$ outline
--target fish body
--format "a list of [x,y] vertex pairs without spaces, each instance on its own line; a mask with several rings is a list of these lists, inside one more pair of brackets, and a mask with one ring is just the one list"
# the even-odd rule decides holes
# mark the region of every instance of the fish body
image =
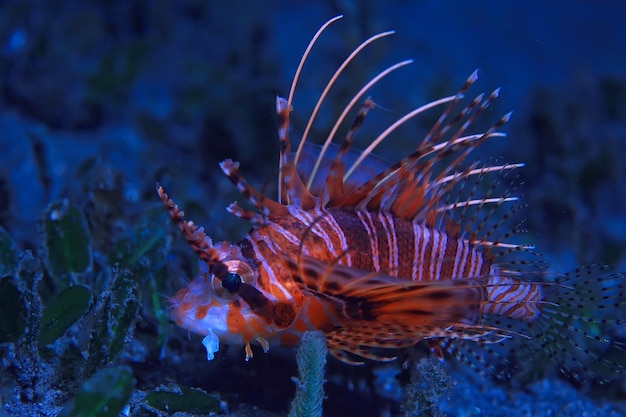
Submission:
[[[406,348],[426,339],[434,353],[442,358],[444,350],[485,370],[485,359],[474,354],[479,346],[503,361],[511,351],[489,348],[508,344],[527,347],[526,352],[540,352],[560,365],[563,371],[573,372],[619,345],[613,339],[596,333],[600,325],[622,326],[619,318],[606,319],[624,305],[624,277],[603,267],[591,267],[551,280],[533,263],[530,245],[510,242],[516,231],[505,230],[504,224],[519,207],[516,197],[496,186],[500,178],[524,164],[481,165],[465,161],[469,153],[490,138],[505,136],[497,130],[509,119],[508,113],[484,132],[470,135],[466,131],[498,95],[500,90],[478,96],[461,107],[464,96],[477,79],[477,72],[471,74],[457,93],[412,110],[393,124],[360,153],[350,147],[368,112],[377,107],[371,99],[364,99],[342,142],[335,139],[338,127],[371,86],[410,61],[399,62],[378,74],[355,95],[321,147],[310,145],[306,138],[319,106],[337,77],[360,50],[391,32],[375,35],[356,48],[337,71],[322,94],[295,152],[290,149],[289,124],[292,98],[300,71],[314,42],[337,17],[321,27],[304,54],[288,99],[277,97],[280,155],[278,196],[274,199],[252,188],[241,175],[238,163],[226,159],[219,166],[255,210],[245,209],[234,203],[227,208],[233,215],[251,222],[254,228],[239,242],[212,242],[203,229],[184,219],[184,215],[159,185],[156,190],[176,224],[200,259],[201,273],[171,299],[171,318],[182,328],[203,335],[209,360],[223,343],[245,346],[246,359],[252,357],[251,343],[259,343],[266,352],[271,344],[294,345],[307,329],[325,333],[330,353],[349,364],[361,364],[363,359],[392,360],[386,349]],[[391,164],[374,157],[371,150],[411,118],[437,107],[444,108],[432,129],[403,159]],[[601,359],[597,375],[614,375],[622,371],[613,361]]]

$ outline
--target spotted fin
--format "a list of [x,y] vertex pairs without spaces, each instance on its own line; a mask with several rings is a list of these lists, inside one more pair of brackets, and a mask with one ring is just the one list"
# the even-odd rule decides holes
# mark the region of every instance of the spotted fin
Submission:
[[626,345],[619,331],[625,323],[624,308],[626,304],[626,273],[617,273],[608,266],[595,265],[581,268],[556,278],[553,282],[543,287],[546,302],[542,307],[541,315],[536,322],[527,323],[501,316],[483,315],[483,323],[495,327],[510,329],[527,335],[528,339],[516,338],[506,343],[490,345],[481,340],[442,340],[441,345],[448,354],[471,367],[480,374],[493,377],[499,380],[509,380],[520,375],[537,373],[556,368],[561,375],[578,384],[590,382],[606,383],[623,375],[626,364],[624,359]]
[[346,325],[326,334],[329,352],[342,361],[352,365],[359,365],[364,363],[357,358],[361,358],[385,362],[394,360],[396,356],[380,353],[374,350],[407,348],[423,340],[439,342],[441,340],[456,340],[472,342],[476,341],[486,345],[496,344],[511,337],[504,330],[483,325],[470,325],[461,323],[444,328],[440,326],[422,325],[415,323],[405,323],[394,320],[389,321],[357,321],[346,323]]
[[550,303],[544,306],[542,316],[530,330],[532,338],[542,342],[528,346],[531,355],[543,357],[556,364],[561,373],[576,381],[594,380],[598,382],[606,382],[623,374],[626,364],[624,360],[626,344],[622,334],[620,340],[618,333],[626,323],[624,308],[626,304],[626,274],[616,272],[610,267],[602,265],[595,265],[577,269],[556,279],[556,285],[545,288],[546,298]]

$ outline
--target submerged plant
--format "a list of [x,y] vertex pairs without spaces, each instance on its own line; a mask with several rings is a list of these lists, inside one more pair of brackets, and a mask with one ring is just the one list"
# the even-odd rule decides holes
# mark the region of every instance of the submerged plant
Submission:
[[[151,209],[142,214],[142,220],[131,226],[122,234],[96,243],[91,238],[93,224],[87,221],[82,208],[65,199],[51,203],[43,213],[40,223],[42,238],[41,257],[28,250],[21,253],[7,232],[0,227],[0,382],[0,394],[4,408],[10,415],[87,416],[116,417],[125,409],[129,410],[131,397],[137,393],[135,372],[125,363],[124,352],[138,344],[133,336],[138,317],[158,323],[157,330],[164,327],[161,301],[155,298],[162,289],[165,264],[162,249],[166,242],[165,234],[157,226],[159,217],[150,217]],[[180,386],[179,404],[202,404],[188,408],[204,413],[219,411],[222,403],[209,393],[200,398],[198,392]],[[136,404],[135,409],[158,409],[158,405],[174,399],[155,392]],[[164,345],[164,331],[160,331],[151,348],[157,351]]]
[[324,397],[324,378],[327,350],[326,342],[324,336],[321,332],[306,332],[302,338],[297,353],[296,360],[298,367],[299,378],[293,378],[296,385],[296,393],[291,405],[289,417],[321,417],[322,413],[322,405]]

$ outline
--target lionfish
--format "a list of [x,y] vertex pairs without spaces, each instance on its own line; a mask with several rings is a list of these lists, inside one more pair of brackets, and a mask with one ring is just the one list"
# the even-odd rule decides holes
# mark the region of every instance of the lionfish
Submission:
[[[389,349],[408,348],[423,340],[439,359],[449,353],[485,372],[514,364],[513,353],[542,354],[568,374],[606,378],[617,376],[622,371],[616,351],[622,344],[606,335],[605,327],[623,325],[616,313],[624,303],[624,276],[603,266],[587,267],[547,281],[548,274],[525,256],[533,253],[530,245],[509,242],[517,230],[501,231],[503,223],[521,206],[510,192],[498,192],[498,178],[524,164],[466,164],[468,154],[489,139],[506,136],[497,130],[510,119],[508,113],[482,133],[468,134],[467,130],[499,94],[499,90],[479,95],[458,110],[466,92],[477,81],[477,71],[471,74],[457,93],[418,107],[391,124],[360,153],[350,147],[369,111],[377,107],[371,98],[363,98],[369,89],[391,73],[413,61],[407,60],[388,67],[365,84],[348,103],[321,146],[306,141],[319,107],[344,68],[368,45],[394,32],[382,32],[364,41],[345,59],[322,92],[294,153],[291,148],[289,130],[294,92],[305,61],[317,39],[340,15],[325,23],[312,38],[295,73],[288,98],[276,97],[279,146],[278,196],[274,200],[245,182],[237,162],[228,159],[220,163],[221,169],[255,210],[250,210],[233,203],[226,210],[254,226],[241,241],[213,243],[202,228],[184,219],[184,214],[159,184],[156,189],[171,218],[199,258],[201,273],[171,299],[171,317],[179,327],[204,336],[203,343],[211,361],[221,342],[245,346],[246,361],[254,355],[250,343],[258,343],[266,353],[271,344],[294,345],[306,330],[323,331],[331,354],[347,364],[362,364],[364,359],[386,361],[395,359]],[[410,119],[436,107],[444,108],[433,126],[412,152],[393,164],[372,155],[374,148]],[[340,126],[358,101],[362,103],[342,142],[334,141]]]

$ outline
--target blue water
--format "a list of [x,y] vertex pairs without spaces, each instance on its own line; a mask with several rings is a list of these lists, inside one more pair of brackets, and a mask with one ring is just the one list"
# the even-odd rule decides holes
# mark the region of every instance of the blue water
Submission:
[[[258,186],[273,187],[277,154],[274,102],[276,95],[287,96],[298,60],[312,35],[325,20],[342,12],[346,16],[324,33],[309,59],[295,94],[292,137],[298,138],[322,87],[352,48],[370,35],[393,28],[397,33],[376,43],[358,58],[340,78],[311,133],[321,139],[352,94],[379,71],[402,59],[416,60],[371,90],[372,97],[384,110],[376,109],[359,136],[362,146],[401,114],[430,100],[454,93],[476,67],[481,77],[469,96],[502,87],[501,96],[478,125],[484,129],[510,110],[515,113],[504,129],[510,137],[488,144],[476,157],[527,163],[518,181],[528,207],[525,214],[530,239],[558,273],[589,263],[610,263],[626,271],[626,97],[626,3],[619,1],[438,2],[434,1],[339,1],[305,5],[287,1],[184,2],[95,2],[6,0],[0,3],[0,222],[22,249],[41,249],[37,218],[50,201],[66,197],[78,204],[88,204],[90,187],[102,179],[120,178],[122,205],[140,209],[159,202],[153,190],[156,180],[166,184],[178,199],[191,205],[194,218],[216,240],[240,238],[249,226],[233,219],[223,208],[239,195],[221,173],[216,163],[228,157],[239,160],[247,177]],[[501,415],[498,410],[521,415],[608,415],[612,406],[624,412],[624,405],[598,394],[579,391],[554,378],[537,381],[525,391],[487,385],[480,391],[461,374],[451,374],[457,384],[441,407],[452,415]],[[396,408],[399,386],[378,371],[359,372],[334,365],[329,372],[328,415],[348,415],[351,401],[364,403],[371,415]],[[246,387],[240,398],[231,383],[224,391],[232,410],[239,401],[277,412],[285,411],[294,386],[286,374],[275,383],[290,394],[262,396],[264,386]],[[379,153],[388,160],[401,157],[418,143],[428,121],[405,126]],[[374,378],[380,401],[371,401],[368,378]],[[213,363],[205,378],[229,373]],[[235,373],[262,372],[250,365],[242,363]],[[203,378],[186,375],[181,379],[201,386]],[[545,397],[545,390],[559,391],[552,404]],[[282,353],[292,373],[294,355]],[[173,371],[162,370],[173,382],[182,383]],[[623,380],[607,391],[624,393]],[[271,384],[250,376],[250,384]],[[204,388],[219,391],[219,385],[207,384]],[[537,408],[516,406],[536,402]],[[574,400],[580,407],[566,408]]]

